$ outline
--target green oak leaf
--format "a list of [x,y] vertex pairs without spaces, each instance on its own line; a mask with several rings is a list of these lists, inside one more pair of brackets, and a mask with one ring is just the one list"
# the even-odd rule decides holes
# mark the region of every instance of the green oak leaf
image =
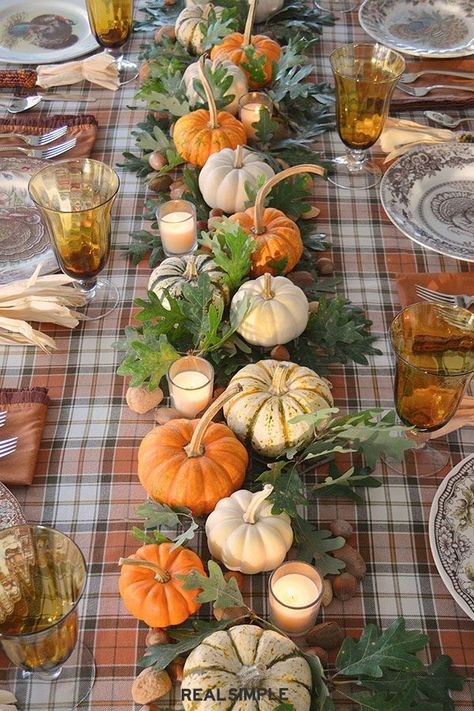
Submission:
[[194,622],[192,628],[187,628],[171,627],[167,629],[168,636],[178,641],[176,643],[150,646],[145,654],[138,662],[139,666],[148,667],[152,666],[157,670],[163,670],[178,656],[185,654],[191,651],[205,640],[208,636],[214,632],[226,629],[232,621],[227,620],[217,621],[205,621],[199,620]]
[[221,220],[213,234],[203,232],[201,237],[200,244],[211,250],[214,262],[225,272],[224,281],[232,292],[238,289],[249,273],[251,268],[251,255],[257,246],[255,240],[244,231],[238,222],[232,222],[228,219]]
[[146,530],[160,527],[173,528],[181,525],[183,528],[182,532],[172,537],[165,537],[173,542],[172,550],[192,540],[199,526],[194,519],[191,510],[186,507],[173,507],[150,500],[135,509],[135,514],[144,519],[143,525]]
[[235,578],[225,579],[222,570],[218,564],[211,560],[208,563],[208,568],[209,576],[205,576],[197,571],[192,571],[186,575],[179,576],[184,582],[183,588],[188,589],[201,588],[202,590],[196,598],[197,601],[201,603],[212,602],[214,608],[222,608],[239,607],[244,606],[244,602]]
[[329,552],[341,548],[345,542],[342,537],[333,537],[330,531],[323,529],[319,530],[313,527],[311,523],[299,516],[292,520],[298,546],[298,558],[315,566],[323,577],[329,574],[338,574],[345,566],[344,562],[332,556],[328,555]]

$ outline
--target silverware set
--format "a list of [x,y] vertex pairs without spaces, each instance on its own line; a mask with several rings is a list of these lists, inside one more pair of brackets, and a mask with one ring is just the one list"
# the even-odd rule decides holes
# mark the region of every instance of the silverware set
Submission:
[[427,75],[450,76],[465,79],[474,79],[474,73],[454,71],[443,71],[441,74],[440,70],[423,70],[418,72],[406,72],[401,75],[396,88],[410,95],[417,97],[424,97],[432,91],[438,89],[457,90],[461,91],[474,92],[474,86],[467,84],[449,84],[437,83],[425,86],[417,87],[408,86],[421,77]]
[[[16,437],[11,437],[11,438],[0,440],[0,458],[6,457],[16,451],[18,438]],[[0,411],[0,428],[5,424],[7,417],[7,411]]]
[[441,304],[439,305],[455,306],[467,309],[474,303],[474,296],[466,295],[457,295],[440,292],[418,285],[416,287],[416,294],[423,299],[431,302]]
[[25,134],[19,133],[6,133],[0,134],[0,138],[14,138],[22,141],[26,145],[20,146],[16,146],[8,145],[0,146],[0,153],[16,151],[27,155],[31,157],[42,159],[50,159],[60,155],[72,149],[76,144],[76,138],[74,137],[44,149],[40,147],[53,142],[65,135],[67,133],[68,127],[64,125],[40,135]]

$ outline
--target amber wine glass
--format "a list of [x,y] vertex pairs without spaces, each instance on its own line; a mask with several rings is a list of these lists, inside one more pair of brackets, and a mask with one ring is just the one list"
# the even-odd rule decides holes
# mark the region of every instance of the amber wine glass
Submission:
[[86,318],[90,320],[102,318],[117,306],[119,297],[116,287],[107,280],[98,278],[106,263],[110,252],[111,211],[119,186],[119,178],[113,169],[101,162],[89,159],[76,159],[53,163],[43,168],[31,177],[28,185],[30,197],[40,210],[48,227],[53,249],[61,269],[75,280],[73,285],[82,292],[87,300]]
[[[444,467],[448,460],[447,452],[429,442],[431,433],[444,427],[455,414],[467,386],[474,371],[474,317],[469,311],[457,307],[441,306],[427,302],[420,302],[407,307],[395,317],[390,330],[391,341],[396,355],[395,400],[397,413],[404,424],[415,428],[411,434],[419,447],[406,457],[413,457],[415,461],[410,463],[421,476],[431,476]],[[390,461],[390,467],[406,472],[408,462],[402,463],[402,469]]]
[[69,537],[59,531],[41,526],[20,525],[0,531],[0,642],[6,657],[14,664],[8,679],[21,708],[69,711],[75,708],[88,696],[95,678],[95,665],[90,650],[77,644],[78,630],[78,605],[86,586],[86,564],[81,551]]
[[86,0],[86,4],[90,25],[98,43],[106,52],[114,57],[122,85],[138,77],[138,64],[125,59],[121,49],[129,38],[133,24],[133,0]]
[[389,108],[391,96],[399,79],[405,68],[405,61],[400,54],[380,44],[348,44],[335,49],[330,56],[330,61],[335,80],[336,94],[336,113],[337,129],[341,139],[346,146],[346,155],[333,160],[333,170],[327,178],[334,184],[340,187],[350,189],[367,189],[377,184],[381,178],[381,169],[375,164],[367,159],[367,151],[378,139],[382,131]]

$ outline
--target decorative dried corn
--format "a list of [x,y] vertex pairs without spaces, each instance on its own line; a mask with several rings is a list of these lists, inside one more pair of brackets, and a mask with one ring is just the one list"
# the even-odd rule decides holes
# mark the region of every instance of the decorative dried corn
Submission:
[[35,70],[27,69],[22,69],[20,70],[0,70],[0,88],[25,88],[29,89],[34,87],[36,85],[37,77],[37,73]]

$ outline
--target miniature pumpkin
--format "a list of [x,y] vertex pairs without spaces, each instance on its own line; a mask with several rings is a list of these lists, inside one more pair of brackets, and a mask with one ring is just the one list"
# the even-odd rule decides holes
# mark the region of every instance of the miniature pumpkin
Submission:
[[205,30],[209,22],[209,15],[213,9],[218,16],[223,10],[220,8],[216,8],[210,3],[201,5],[197,4],[184,8],[177,17],[175,25],[176,40],[192,54],[200,55],[204,52],[203,41]]
[[245,184],[255,186],[258,178],[263,175],[268,179],[274,175],[273,169],[263,161],[260,155],[245,148],[239,146],[234,150],[226,148],[210,156],[199,175],[199,187],[206,203],[213,208],[218,208],[229,214],[245,209],[245,205],[248,199]]
[[309,314],[307,298],[302,290],[288,279],[282,276],[274,277],[267,273],[257,279],[247,281],[241,286],[232,299],[230,314],[231,324],[234,320],[234,315],[238,313],[242,301],[247,300],[250,309],[236,330],[249,344],[267,347],[272,347],[279,344],[285,344],[301,335],[307,326]]
[[213,293],[213,301],[216,305],[223,300],[226,304],[229,299],[229,290],[223,279],[225,274],[216,264],[210,255],[186,255],[170,257],[164,260],[153,271],[149,278],[148,289],[154,292],[166,307],[166,298],[164,294],[165,289],[172,297],[181,298],[184,284],[196,285],[200,274],[206,274],[209,278]]
[[185,575],[194,570],[205,575],[203,563],[197,554],[190,549],[179,546],[172,550],[174,544],[165,542],[160,544],[147,544],[139,548],[133,556],[119,559],[121,570],[119,584],[119,592],[126,607],[131,614],[151,627],[166,627],[179,624],[197,611],[201,605],[195,601],[199,589],[184,590],[180,575]]
[[[233,115],[238,114],[238,103],[240,98],[248,92],[248,84],[246,76],[242,70],[230,61],[214,61],[206,60],[205,66],[210,68],[213,72],[220,67],[224,67],[226,74],[232,78],[232,82],[226,92],[226,95],[234,97],[230,103],[225,106],[225,110]],[[198,62],[194,62],[187,67],[183,75],[183,81],[187,97],[191,107],[204,103],[202,99],[194,88],[194,81],[199,78],[199,69]]]
[[246,143],[246,132],[242,123],[229,113],[224,111],[218,113],[209,83],[203,72],[204,56],[199,59],[200,77],[208,100],[209,110],[200,109],[179,118],[175,124],[173,132],[173,139],[178,152],[184,160],[201,167],[205,164],[210,155],[224,148],[235,148],[239,145]]
[[[281,53],[281,47],[276,41],[265,35],[251,35],[256,7],[255,0],[249,2],[249,10],[245,27],[244,33],[234,32],[226,36],[219,44],[214,46],[211,51],[211,60],[228,60],[242,68],[246,75],[251,88],[260,88],[269,84],[272,79],[273,63],[279,60]],[[251,78],[244,65],[249,61],[245,51],[250,45],[255,51],[255,58],[265,57],[265,63],[263,67],[263,81],[256,81]]]
[[[276,708],[279,702],[268,699],[268,690],[272,691],[276,699],[280,696],[297,711],[309,711],[313,692],[311,670],[309,665],[296,645],[288,638],[272,630],[266,630],[254,625],[237,625],[225,631],[217,631],[210,635],[190,653],[185,663],[181,691],[182,703],[185,711],[216,711],[229,708],[229,689],[265,689],[266,696],[255,695],[254,699],[234,703],[248,711],[258,711]],[[212,701],[205,697],[202,701],[193,700],[193,696],[199,698],[199,693],[211,687],[215,696],[228,701]]]
[[273,503],[266,500],[273,490],[273,485],[267,484],[262,491],[255,493],[245,490],[240,490],[221,500],[208,518],[206,524],[206,531],[208,546],[212,556],[223,562],[229,570],[237,570],[247,574],[253,574],[274,569],[281,564],[293,542],[293,532],[289,516],[284,512],[277,515],[272,514]]
[[311,164],[305,164],[284,170],[273,177],[262,186],[257,194],[254,207],[232,215],[229,219],[238,222],[245,231],[256,238],[256,248],[251,256],[252,262],[251,277],[259,276],[267,272],[275,275],[275,269],[271,263],[284,262],[283,273],[288,273],[296,266],[303,253],[303,245],[299,228],[295,222],[278,209],[264,207],[265,200],[272,187],[283,179],[299,173],[314,173],[325,177],[325,172],[322,167]]
[[262,455],[273,458],[282,455],[287,448],[307,444],[314,435],[314,428],[306,422],[290,423],[291,418],[333,406],[333,400],[328,382],[310,369],[293,363],[268,359],[247,365],[235,374],[230,382],[229,389],[232,385],[239,384],[243,390],[232,397],[224,406],[224,415],[228,425],[239,438],[250,443],[255,450]]
[[210,422],[226,401],[240,390],[240,385],[226,391],[210,405],[200,420],[174,419],[150,431],[141,442],[138,455],[138,475],[141,483],[151,498],[171,506],[186,506],[197,516],[211,512],[219,500],[227,496],[240,487],[244,479],[248,461],[248,452],[228,427],[223,424]]

